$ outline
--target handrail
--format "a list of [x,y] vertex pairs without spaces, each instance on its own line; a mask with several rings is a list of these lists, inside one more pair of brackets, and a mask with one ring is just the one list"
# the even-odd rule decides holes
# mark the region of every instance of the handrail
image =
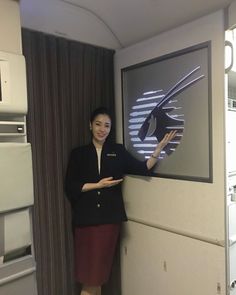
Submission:
[[36,267],[32,267],[30,268],[25,270],[9,276],[7,277],[3,277],[5,278],[0,279],[0,286],[1,286],[16,280],[29,275],[35,272],[36,271]]

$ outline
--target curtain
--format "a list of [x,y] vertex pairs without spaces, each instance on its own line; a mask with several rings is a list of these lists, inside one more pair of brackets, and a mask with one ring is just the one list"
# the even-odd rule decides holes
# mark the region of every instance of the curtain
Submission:
[[[39,295],[66,295],[77,294],[74,281],[73,258],[73,242],[71,225],[70,206],[64,195],[63,184],[69,153],[73,147],[90,142],[89,119],[91,111],[98,106],[106,106],[114,116],[114,110],[113,59],[114,51],[57,37],[22,28],[23,53],[26,59],[28,98],[28,114],[27,118],[28,140],[32,145],[35,199],[33,218],[34,246],[37,265],[37,279]],[[114,127],[111,135],[114,139]]]

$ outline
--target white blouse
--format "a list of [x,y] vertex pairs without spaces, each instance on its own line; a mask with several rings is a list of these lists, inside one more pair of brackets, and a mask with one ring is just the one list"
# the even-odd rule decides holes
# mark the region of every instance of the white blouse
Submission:
[[101,154],[102,148],[96,148],[97,155],[98,161],[98,165],[99,175],[100,173],[101,159]]

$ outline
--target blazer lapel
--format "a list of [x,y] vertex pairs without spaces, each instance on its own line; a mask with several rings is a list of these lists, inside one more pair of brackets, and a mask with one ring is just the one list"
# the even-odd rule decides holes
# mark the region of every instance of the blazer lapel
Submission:
[[92,142],[90,146],[91,150],[91,151],[88,156],[90,157],[89,161],[91,170],[95,174],[97,179],[99,179],[100,175],[99,176],[98,161],[97,152],[95,147],[93,143]]

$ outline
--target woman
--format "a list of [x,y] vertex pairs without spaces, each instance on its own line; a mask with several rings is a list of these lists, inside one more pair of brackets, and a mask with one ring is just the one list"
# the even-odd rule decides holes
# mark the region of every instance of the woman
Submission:
[[103,107],[95,110],[92,115],[90,121],[90,127],[92,135],[92,142],[88,145],[77,148],[72,151],[69,162],[66,179],[66,193],[72,205],[72,209],[73,223],[75,227],[75,256],[76,280],[82,284],[82,288],[81,295],[101,295],[101,286],[108,280],[110,272],[121,223],[127,220],[121,190],[121,184],[124,173],[143,173],[147,172],[154,166],[161,151],[176,135],[173,131],[166,135],[156,148],[152,155],[147,161],[143,162],[137,160],[130,155],[121,144],[108,143],[107,138],[111,129],[111,118],[107,110]]

